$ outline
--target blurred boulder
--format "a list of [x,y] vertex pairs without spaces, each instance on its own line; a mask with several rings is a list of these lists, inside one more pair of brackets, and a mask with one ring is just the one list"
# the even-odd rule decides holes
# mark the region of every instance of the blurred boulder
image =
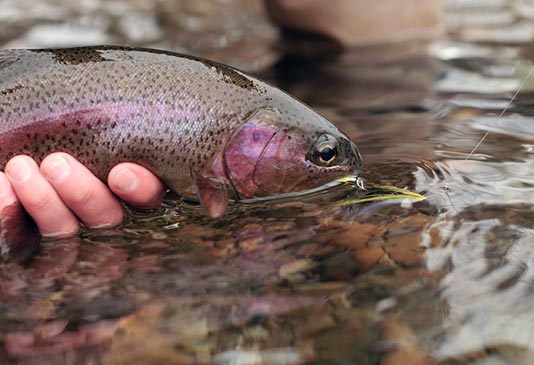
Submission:
[[381,0],[377,1],[361,0],[266,0],[266,6],[269,14],[274,22],[287,29],[316,34],[328,37],[345,47],[397,42],[418,39],[430,39],[442,34],[445,29],[439,0]]

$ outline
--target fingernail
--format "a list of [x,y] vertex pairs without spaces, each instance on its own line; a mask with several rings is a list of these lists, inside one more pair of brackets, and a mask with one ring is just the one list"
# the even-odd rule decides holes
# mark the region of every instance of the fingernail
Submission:
[[69,174],[71,168],[67,160],[61,155],[52,155],[46,159],[42,165],[42,169],[47,178],[52,181],[58,183],[63,181]]
[[11,181],[19,184],[24,183],[30,179],[31,175],[31,167],[28,161],[24,158],[18,158],[12,160],[8,166],[6,170],[6,174]]
[[137,176],[129,167],[125,167],[116,172],[113,182],[116,188],[122,192],[129,193],[127,192],[132,192],[139,186],[139,181]]

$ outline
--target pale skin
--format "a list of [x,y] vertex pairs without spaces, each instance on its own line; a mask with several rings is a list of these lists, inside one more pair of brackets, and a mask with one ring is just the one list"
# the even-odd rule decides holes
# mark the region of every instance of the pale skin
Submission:
[[73,236],[79,232],[81,222],[90,227],[114,227],[121,223],[124,217],[119,198],[135,207],[143,209],[151,209],[157,207],[162,201],[165,191],[163,184],[156,176],[146,169],[133,163],[122,163],[113,167],[107,178],[107,185],[96,177],[83,165],[73,157],[65,153],[52,153],[45,158],[39,166],[31,157],[23,155],[16,156],[9,160],[5,167],[5,172],[0,172],[0,210],[18,200],[35,221],[42,235],[46,237],[61,238]]

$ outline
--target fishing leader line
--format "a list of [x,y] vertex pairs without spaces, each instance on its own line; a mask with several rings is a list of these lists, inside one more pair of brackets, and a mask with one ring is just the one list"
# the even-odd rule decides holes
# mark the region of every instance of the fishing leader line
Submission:
[[[520,84],[518,88],[502,111],[499,115],[497,119],[497,121],[499,121],[510,107],[517,96],[524,87],[526,83],[534,71],[534,65],[531,65],[529,71],[525,77]],[[488,136],[490,132],[491,131],[487,130],[481,139],[475,146],[467,156],[465,159],[466,160],[470,159],[471,157],[478,148],[484,141]]]

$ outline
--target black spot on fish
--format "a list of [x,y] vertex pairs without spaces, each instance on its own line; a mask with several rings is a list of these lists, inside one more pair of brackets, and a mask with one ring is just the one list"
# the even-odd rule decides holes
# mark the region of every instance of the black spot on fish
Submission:
[[54,59],[59,63],[69,65],[75,65],[80,64],[97,62],[110,61],[110,60],[103,57],[97,47],[76,47],[78,48],[58,49],[42,49],[32,50],[32,52],[41,53],[46,53],[51,54]]
[[24,87],[21,85],[17,85],[11,88],[5,89],[0,91],[0,95],[4,96],[10,94],[11,94],[16,91]]

